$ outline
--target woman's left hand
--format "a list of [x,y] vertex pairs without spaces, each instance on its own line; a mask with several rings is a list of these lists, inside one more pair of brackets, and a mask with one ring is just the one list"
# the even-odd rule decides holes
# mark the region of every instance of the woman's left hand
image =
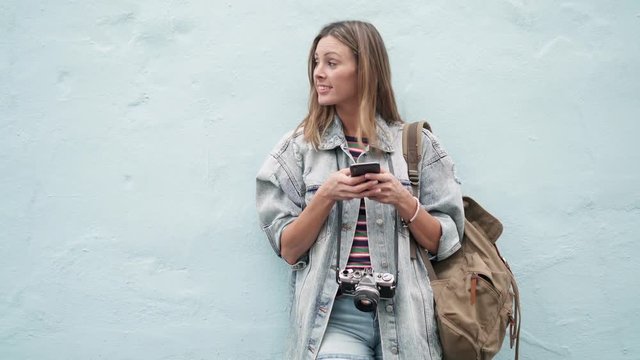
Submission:
[[432,253],[437,253],[440,239],[442,235],[442,230],[440,222],[421,207],[419,202],[414,199],[412,193],[392,174],[387,171],[382,169],[380,174],[371,173],[365,174],[366,181],[377,180],[379,183],[373,186],[368,190],[363,191],[360,195],[382,203],[394,205],[401,219],[407,220],[411,219],[409,229],[418,243]]
[[363,196],[382,203],[393,205],[397,207],[404,202],[411,201],[413,196],[395,176],[382,168],[380,173],[369,173],[365,175],[365,180],[377,180],[379,183],[361,194]]

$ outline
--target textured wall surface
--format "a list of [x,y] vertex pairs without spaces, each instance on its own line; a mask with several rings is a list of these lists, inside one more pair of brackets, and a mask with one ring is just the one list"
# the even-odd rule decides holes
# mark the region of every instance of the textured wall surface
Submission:
[[[636,140],[640,125],[640,1],[625,1],[369,1],[80,1],[8,0],[0,5],[0,359],[280,359],[287,318],[287,266],[274,256],[257,223],[254,206],[254,175],[265,156],[282,134],[304,117],[307,100],[306,59],[310,42],[322,25],[336,19],[354,18],[372,21],[385,38],[392,63],[395,89],[402,115],[408,120],[428,118],[454,159],[465,189],[504,221],[506,229],[500,243],[521,285],[523,316],[521,359],[640,359],[640,289],[637,285],[640,220],[640,150]],[[509,359],[513,354],[506,349],[497,359]]]

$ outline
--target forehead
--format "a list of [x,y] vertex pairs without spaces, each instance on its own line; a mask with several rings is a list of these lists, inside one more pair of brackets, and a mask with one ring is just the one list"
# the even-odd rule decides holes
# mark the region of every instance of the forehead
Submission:
[[321,38],[316,47],[315,52],[315,56],[321,56],[326,55],[330,53],[334,53],[339,56],[348,57],[351,53],[350,49],[343,43],[334,37],[330,35],[325,37]]

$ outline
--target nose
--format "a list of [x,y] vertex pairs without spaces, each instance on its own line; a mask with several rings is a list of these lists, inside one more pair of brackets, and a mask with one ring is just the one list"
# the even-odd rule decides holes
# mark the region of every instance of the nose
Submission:
[[317,64],[313,72],[315,80],[316,79],[324,79],[326,76],[324,69],[321,64]]

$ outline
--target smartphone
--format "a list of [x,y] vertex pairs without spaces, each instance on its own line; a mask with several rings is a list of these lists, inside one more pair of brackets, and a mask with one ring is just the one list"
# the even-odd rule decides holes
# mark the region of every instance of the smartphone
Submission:
[[363,175],[367,173],[379,173],[380,171],[380,164],[376,162],[368,162],[366,163],[360,163],[351,165],[350,168],[351,175],[352,177],[359,176]]

